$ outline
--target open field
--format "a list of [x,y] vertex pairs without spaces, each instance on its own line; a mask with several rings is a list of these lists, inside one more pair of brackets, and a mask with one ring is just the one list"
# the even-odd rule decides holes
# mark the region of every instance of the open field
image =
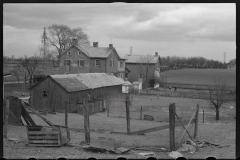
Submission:
[[[199,121],[199,127],[197,139],[223,145],[231,145],[227,147],[219,148],[211,146],[198,149],[196,153],[192,154],[185,152],[181,153],[187,158],[206,158],[212,156],[219,158],[235,158],[235,127],[236,123],[234,118],[235,110],[235,104],[228,104],[223,106],[221,112],[220,121],[215,122],[214,111],[208,108],[208,104],[203,100],[198,100],[182,98],[177,98],[153,96],[133,95],[133,103],[130,110],[132,119],[130,123],[131,131],[135,131],[168,124],[168,107],[170,103],[176,103],[177,113],[180,117],[183,111],[183,119],[188,119],[193,113],[197,104],[200,104]],[[106,113],[100,113],[90,116],[90,128],[95,130],[91,132],[91,138],[104,137],[108,137],[123,140],[122,146],[128,148],[136,146],[148,146],[163,147],[168,149],[169,145],[169,130],[167,129],[135,136],[118,134],[111,134],[112,131],[119,132],[126,132],[126,126],[125,111],[121,101],[116,101],[115,103],[110,105],[110,115],[108,118]],[[5,158],[28,158],[32,157],[39,158],[57,158],[61,157],[72,158],[85,158],[94,157],[98,159],[103,158],[111,158],[115,159],[119,157],[134,158],[144,158],[133,152],[131,152],[121,155],[102,153],[94,153],[85,151],[83,148],[79,147],[64,146],[59,148],[53,147],[27,147],[27,137],[26,128],[23,126],[18,127],[14,126],[9,126],[9,138],[19,138],[21,143],[13,144],[15,142],[5,141],[4,148]],[[81,129],[79,132],[70,130],[71,138],[70,144],[79,145],[80,141],[84,141],[84,130],[83,116],[69,112],[69,127],[72,128]],[[55,124],[60,125],[64,125],[64,113],[58,113],[55,115],[51,114],[43,115],[49,120]],[[163,122],[139,120],[139,110],[142,105],[144,112],[142,113],[159,116],[159,120],[163,120]],[[48,126],[44,121],[34,114],[30,114],[34,121],[39,125]],[[168,152],[156,152],[157,158],[168,158]],[[176,139],[177,141],[183,130],[183,127],[176,127]],[[205,109],[205,122],[202,124],[202,109]],[[122,116],[118,116],[120,112]],[[11,153],[14,149],[14,154]]]
[[170,83],[190,84],[209,85],[214,84],[214,78],[220,78],[224,81],[225,81],[230,85],[235,87],[236,85],[236,70],[224,69],[181,69],[177,70],[174,70],[168,71],[161,73],[161,76],[167,76],[167,82]]

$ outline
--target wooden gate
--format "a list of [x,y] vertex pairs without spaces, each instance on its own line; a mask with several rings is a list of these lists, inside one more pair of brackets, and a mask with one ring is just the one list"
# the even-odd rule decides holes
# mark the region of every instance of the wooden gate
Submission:
[[[8,124],[20,126],[18,125],[22,125],[21,122],[21,111],[22,107],[21,104],[21,100],[17,98],[12,98],[14,99],[10,99],[9,102],[9,109]],[[4,104],[4,107],[2,108],[5,109],[5,105],[5,100],[3,106]],[[6,115],[3,114],[3,116],[4,120],[5,118],[4,116]],[[4,111],[4,110],[3,111],[4,114]]]

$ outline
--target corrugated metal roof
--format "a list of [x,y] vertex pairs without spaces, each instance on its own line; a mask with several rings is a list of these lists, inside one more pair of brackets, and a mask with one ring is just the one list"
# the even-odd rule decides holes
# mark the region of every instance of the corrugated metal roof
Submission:
[[154,64],[157,63],[159,56],[151,55],[125,55],[124,58],[126,59],[126,63],[150,63]]
[[109,75],[105,73],[83,73],[81,74],[75,74],[57,75],[50,75],[54,80],[62,86],[69,92],[79,91],[83,90],[92,89],[109,86],[121,85],[125,83],[124,82],[121,78],[118,78],[113,75]]
[[115,48],[103,47],[96,47],[84,45],[80,45],[76,46],[76,47],[81,50],[89,56],[89,57],[94,58],[107,58],[111,53],[114,49]]

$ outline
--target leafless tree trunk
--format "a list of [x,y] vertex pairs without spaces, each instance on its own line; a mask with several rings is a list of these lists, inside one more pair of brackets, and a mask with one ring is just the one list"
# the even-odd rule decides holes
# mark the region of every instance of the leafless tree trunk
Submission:
[[19,77],[20,79],[19,75],[20,77],[19,68],[20,67],[14,67],[14,70],[12,72],[13,74],[16,78],[19,84]]
[[152,55],[144,55],[140,57],[139,56],[138,62],[139,60],[139,70],[138,72],[143,75],[143,79],[142,77],[144,87],[146,88],[150,87],[148,85],[149,83],[149,81],[152,77],[152,79],[155,78],[155,72],[157,68],[156,69],[155,62],[156,64],[155,59],[156,58]]
[[30,88],[32,84],[32,79],[35,72],[38,67],[39,67],[40,61],[39,57],[35,56],[31,57],[27,57],[26,54],[22,59],[21,57],[20,71],[22,74],[23,76],[24,74],[25,84],[27,80],[27,78],[29,78]]
[[208,92],[209,90],[209,97],[208,101],[210,102],[210,106],[214,108],[216,113],[216,120],[219,120],[220,118],[220,109],[222,105],[223,104],[234,100],[235,94],[234,96],[234,92],[231,92],[229,89],[229,87],[226,82],[223,82],[219,77],[219,79],[214,81],[214,85],[210,87],[209,86]]

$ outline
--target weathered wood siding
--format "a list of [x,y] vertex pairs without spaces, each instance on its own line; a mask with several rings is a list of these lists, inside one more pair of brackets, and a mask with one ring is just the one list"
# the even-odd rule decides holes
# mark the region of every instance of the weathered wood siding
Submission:
[[[65,90],[58,84],[52,79],[49,77],[30,90],[30,94],[31,92],[30,104],[34,109],[41,110],[55,111],[60,112],[64,112],[65,110],[65,101],[70,101],[71,104],[76,103],[83,103],[84,100],[88,99],[88,95],[90,91],[90,99],[93,100],[104,100],[106,104],[107,105],[114,101],[114,98],[119,97],[117,96],[122,95],[122,86],[120,85],[117,86],[103,87],[95,89],[80,91],[74,92],[70,92],[70,93]],[[43,96],[43,91],[48,91],[48,95],[47,96]],[[71,106],[71,110],[73,107],[76,111],[77,107],[78,106]],[[102,105],[106,105],[104,104],[102,103]]]
[[[48,78],[47,78],[39,84],[38,85],[31,89],[30,94],[31,92],[30,104],[34,109],[43,110],[56,111],[63,112],[64,110],[64,101],[67,101],[68,99],[69,93],[62,88],[62,87],[49,77]],[[48,91],[48,95],[47,96],[43,96],[43,91]]]

